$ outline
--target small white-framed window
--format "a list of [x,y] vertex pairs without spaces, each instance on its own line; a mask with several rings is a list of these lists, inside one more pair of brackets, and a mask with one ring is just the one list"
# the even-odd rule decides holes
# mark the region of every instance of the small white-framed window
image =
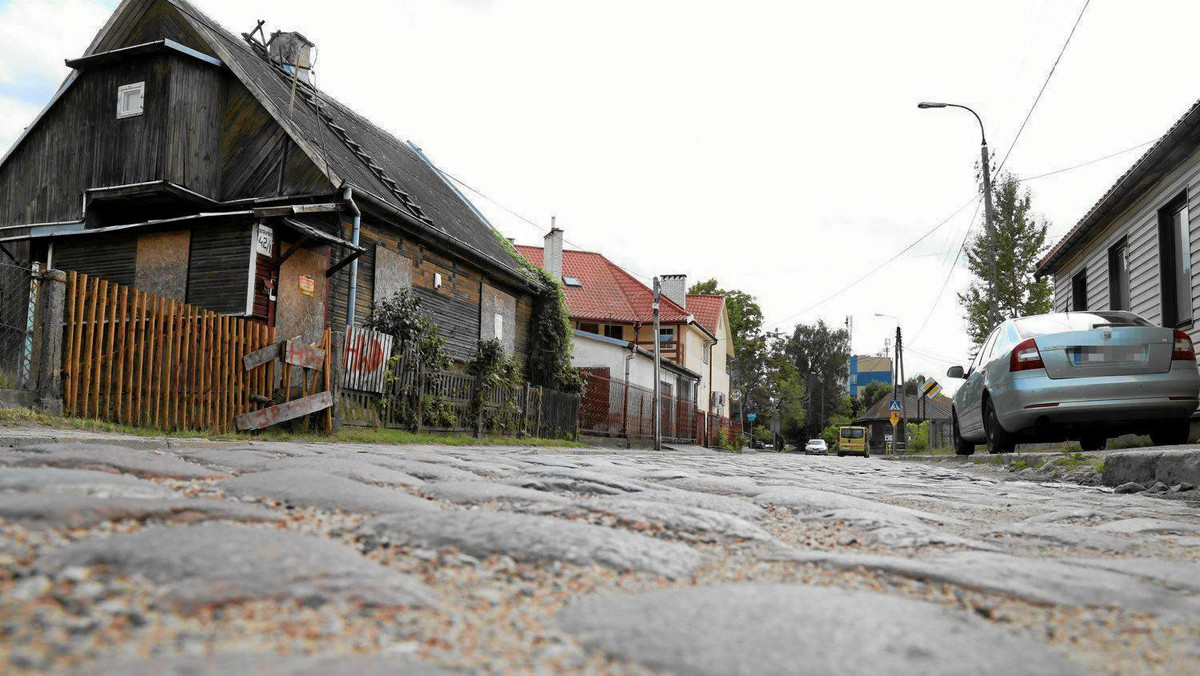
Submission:
[[117,104],[117,119],[142,115],[144,110],[145,88],[145,82],[139,82],[118,87]]
[[703,363],[707,365],[710,361],[710,353],[712,348],[711,345],[706,344],[702,349],[702,353]]

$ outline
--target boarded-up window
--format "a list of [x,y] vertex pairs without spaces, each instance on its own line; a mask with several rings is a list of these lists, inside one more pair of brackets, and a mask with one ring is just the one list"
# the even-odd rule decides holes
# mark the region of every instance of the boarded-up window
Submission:
[[483,319],[480,323],[480,340],[498,339],[507,352],[512,353],[515,348],[515,331],[504,331],[505,326],[515,326],[516,316],[516,298],[484,283],[482,287],[480,311]]
[[410,289],[412,285],[412,264],[410,260],[400,254],[380,246],[376,246],[375,257],[374,303],[379,303],[401,291]]
[[140,235],[137,240],[135,278],[135,287],[143,291],[182,301],[186,298],[188,265],[191,232],[184,230],[171,232],[148,233]]

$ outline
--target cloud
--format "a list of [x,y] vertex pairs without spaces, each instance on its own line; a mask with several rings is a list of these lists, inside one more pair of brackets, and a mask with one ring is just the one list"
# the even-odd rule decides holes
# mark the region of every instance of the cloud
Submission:
[[10,0],[6,3],[0,2],[0,153],[6,151],[52,95],[69,71],[64,64],[64,58],[81,55],[111,12],[111,0]]
[[0,87],[19,85],[26,89],[31,81],[56,81],[64,78],[67,71],[63,58],[79,56],[111,12],[106,3],[96,0],[12,0],[0,9]]

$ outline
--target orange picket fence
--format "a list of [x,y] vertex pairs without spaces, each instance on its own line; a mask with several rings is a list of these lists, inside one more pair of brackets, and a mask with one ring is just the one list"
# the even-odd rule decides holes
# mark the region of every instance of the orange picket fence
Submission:
[[243,367],[243,356],[275,343],[274,329],[256,321],[232,317],[72,271],[67,278],[63,355],[64,369],[64,409],[68,415],[165,430],[192,430],[222,433],[236,430],[236,417],[269,405],[275,380],[275,360],[249,370]]

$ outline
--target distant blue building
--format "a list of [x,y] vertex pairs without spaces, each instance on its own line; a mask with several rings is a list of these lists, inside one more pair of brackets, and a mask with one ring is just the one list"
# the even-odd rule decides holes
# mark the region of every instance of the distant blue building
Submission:
[[874,382],[881,382],[888,386],[892,386],[892,358],[867,355],[850,357],[850,370],[848,382],[849,393],[851,397],[857,397],[859,387],[864,387]]

